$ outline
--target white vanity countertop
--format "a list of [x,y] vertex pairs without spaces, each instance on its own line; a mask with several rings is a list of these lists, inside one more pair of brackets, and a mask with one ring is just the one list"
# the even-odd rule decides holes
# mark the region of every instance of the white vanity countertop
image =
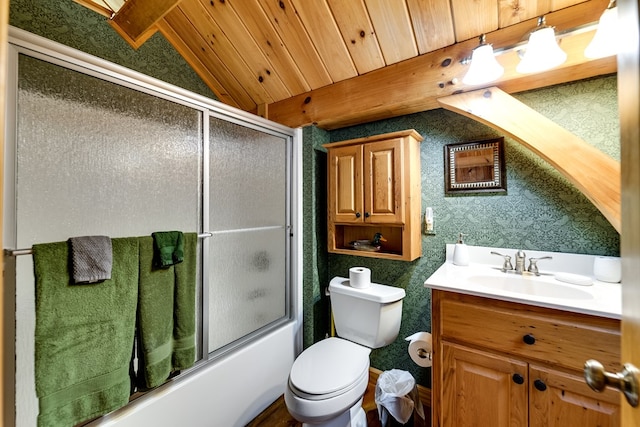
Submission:
[[[452,263],[453,245],[447,245],[447,258],[445,263],[425,281],[425,287],[538,306],[606,317],[620,319],[622,314],[621,284],[597,281],[593,276],[593,262],[596,256],[564,253],[532,251],[526,250],[526,268],[530,257],[552,256],[553,260],[542,260],[538,262],[540,277],[529,273],[518,275],[513,272],[502,273],[501,269],[504,258],[491,254],[491,250],[510,256],[515,267],[515,249],[481,247],[468,245],[470,264],[466,266],[457,266]],[[576,285],[560,281],[555,278],[556,273],[567,273],[590,277],[593,284],[588,286]]]

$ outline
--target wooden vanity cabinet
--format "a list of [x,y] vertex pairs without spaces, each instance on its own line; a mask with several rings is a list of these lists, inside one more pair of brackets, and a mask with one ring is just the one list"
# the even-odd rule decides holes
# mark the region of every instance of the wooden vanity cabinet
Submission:
[[433,337],[432,402],[433,426],[444,427],[484,426],[491,427],[616,426],[620,426],[620,393],[610,390],[600,393],[591,390],[583,379],[583,363],[592,358],[600,360],[608,371],[620,371],[620,321],[616,320],[460,294],[453,292],[432,290],[432,333]]
[[[413,260],[421,256],[421,196],[420,153],[419,144],[422,138],[414,129],[339,142],[324,145],[328,152],[328,252],[392,259]],[[371,240],[376,233],[381,233],[386,240],[379,252],[356,251],[348,244],[355,240]]]

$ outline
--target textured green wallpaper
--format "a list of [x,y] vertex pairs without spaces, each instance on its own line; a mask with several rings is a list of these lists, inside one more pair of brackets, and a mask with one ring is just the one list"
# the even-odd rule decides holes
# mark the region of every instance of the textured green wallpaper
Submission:
[[71,0],[10,0],[10,25],[19,28],[128,68],[210,98],[217,99],[215,95],[161,34],[157,33],[136,50],[123,40],[108,24],[105,17]]
[[328,282],[328,274],[326,234],[326,203],[327,197],[325,176],[326,172],[326,153],[321,145],[329,142],[329,134],[321,129],[310,127],[303,132],[303,169],[305,176],[303,184],[303,216],[304,220],[303,255],[304,275],[303,273],[304,343],[305,348],[324,338],[330,327],[330,319],[327,299],[323,294],[325,287],[321,285]]
[[[605,255],[619,255],[619,235],[593,205],[571,184],[547,163],[512,139],[505,138],[508,194],[497,194],[444,196],[443,149],[446,144],[503,136],[482,124],[452,112],[440,109],[328,132],[316,129],[304,129],[310,141],[305,142],[305,152],[318,148],[318,142],[329,136],[331,142],[412,128],[417,130],[425,139],[421,144],[422,212],[430,205],[434,210],[436,236],[422,236],[423,257],[411,263],[332,254],[326,257],[328,277],[319,283],[313,283],[314,294],[319,296],[331,277],[348,275],[348,269],[356,265],[371,268],[373,281],[406,289],[400,335],[393,345],[373,351],[371,358],[372,366],[384,370],[395,368],[410,371],[421,385],[430,386],[430,369],[418,368],[408,357],[405,337],[417,331],[430,331],[430,291],[423,287],[424,282],[444,261],[446,243],[454,243],[459,232],[467,234],[466,243],[474,245]],[[519,94],[515,97],[600,149],[615,159],[619,159],[619,135],[617,105],[616,76],[609,76]],[[315,166],[313,170],[305,168],[305,180],[322,181],[326,180],[326,170]],[[316,206],[305,205],[305,211],[318,209],[325,213],[324,201],[316,199]],[[309,306],[305,304],[306,322],[313,322],[315,315],[307,310]],[[306,344],[311,341],[309,329],[305,326]],[[318,339],[317,326],[312,337]],[[305,281],[305,293],[309,292],[308,285]]]

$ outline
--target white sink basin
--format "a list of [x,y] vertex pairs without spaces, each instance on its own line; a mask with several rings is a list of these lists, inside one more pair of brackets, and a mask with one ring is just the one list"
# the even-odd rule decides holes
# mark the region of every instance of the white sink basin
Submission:
[[482,287],[505,292],[515,293],[539,297],[563,299],[584,300],[593,299],[592,294],[586,291],[570,285],[565,285],[553,279],[553,281],[542,280],[535,276],[519,276],[504,274],[503,276],[491,275],[475,275],[468,277],[468,281]]
[[[507,301],[572,312],[621,319],[622,305],[622,283],[608,283],[595,280],[592,275],[595,256],[589,255],[527,250],[527,258],[553,257],[540,263],[540,273],[539,277],[526,271],[524,275],[501,271],[502,260],[491,253],[496,252],[512,255],[516,253],[517,249],[473,246],[468,246],[470,262],[468,266],[459,266],[452,263],[452,257],[455,245],[447,244],[447,261],[425,280],[425,287],[435,290],[452,292],[477,296],[497,300]],[[562,281],[556,278],[568,279],[572,275],[584,278],[583,287],[572,280]]]

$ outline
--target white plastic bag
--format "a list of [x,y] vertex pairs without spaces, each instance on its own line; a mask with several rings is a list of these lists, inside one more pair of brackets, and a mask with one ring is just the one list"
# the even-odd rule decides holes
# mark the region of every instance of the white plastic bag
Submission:
[[378,410],[379,418],[382,426],[387,426],[389,414],[397,421],[404,424],[410,419],[415,409],[420,416],[424,419],[424,414],[422,404],[419,398],[419,394],[413,376],[407,371],[394,369],[382,372],[378,378],[375,391],[375,400]]

